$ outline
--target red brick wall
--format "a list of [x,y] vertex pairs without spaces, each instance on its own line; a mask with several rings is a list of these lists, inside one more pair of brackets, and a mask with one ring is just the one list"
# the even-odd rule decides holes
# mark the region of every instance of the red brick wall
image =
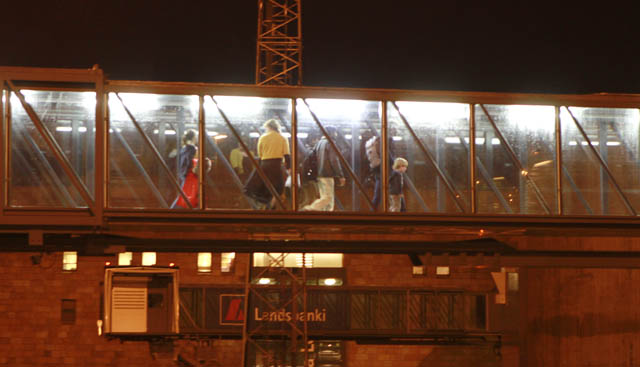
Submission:
[[[0,313],[0,364],[14,367],[27,366],[175,366],[174,361],[178,354],[186,360],[200,359],[219,362],[221,366],[240,366],[242,346],[240,341],[215,340],[211,347],[200,342],[180,340],[170,345],[151,345],[144,341],[122,341],[98,336],[96,321],[101,318],[100,305],[105,260],[114,261],[113,257],[99,257],[79,256],[77,272],[62,272],[62,253],[45,254],[39,265],[33,265],[30,258],[34,253],[3,253],[0,259]],[[246,258],[239,257],[235,274],[221,276],[219,272],[219,256],[214,255],[214,273],[210,275],[196,275],[196,254],[164,254],[158,253],[158,265],[166,265],[172,261],[181,267],[181,281],[193,284],[221,284],[244,281]],[[61,302],[63,298],[76,300],[76,319],[74,325],[63,325],[61,321]],[[134,254],[134,263],[139,261],[140,254]]]
[[638,306],[640,302],[640,269],[529,269],[527,273],[527,324],[526,358],[528,366],[636,366],[640,360],[640,311]]
[[[180,340],[165,344],[151,344],[145,341],[123,341],[98,336],[96,321],[100,318],[102,287],[105,261],[117,261],[114,257],[79,256],[77,272],[62,272],[62,253],[44,254],[39,265],[32,264],[30,257],[37,253],[3,253],[0,259],[0,283],[4,285],[0,291],[0,365],[21,366],[176,366],[176,357],[198,364],[201,360],[212,365],[237,366],[241,365],[242,345],[241,340],[216,340],[211,342]],[[426,276],[414,277],[411,272],[412,266],[406,255],[345,255],[347,285],[403,287],[415,287],[488,291],[494,286],[487,272],[470,268],[452,268],[452,275],[447,278],[436,278],[432,267],[428,267]],[[475,361],[474,366],[514,366],[518,364],[503,364],[508,358],[499,359],[489,347],[377,346],[347,342],[345,356],[348,367],[395,366],[393,367],[437,365],[446,366],[464,366],[467,361]],[[173,261],[180,269],[180,281],[182,285],[208,284],[223,285],[244,284],[248,255],[238,254],[233,273],[220,274],[220,254],[213,254],[213,273],[206,275],[197,274],[196,253],[157,253],[157,265],[166,265]],[[76,299],[76,319],[74,325],[64,325],[61,321],[61,299]],[[135,252],[133,264],[139,264],[141,255]]]

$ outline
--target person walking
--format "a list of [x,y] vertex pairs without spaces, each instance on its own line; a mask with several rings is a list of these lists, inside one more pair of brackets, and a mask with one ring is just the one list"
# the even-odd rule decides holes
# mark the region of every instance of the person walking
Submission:
[[[260,136],[257,146],[258,154],[261,168],[279,196],[282,196],[284,190],[285,180],[283,169],[283,159],[288,174],[290,165],[290,153],[288,140],[280,133],[281,125],[276,119],[269,119],[263,125],[265,132]],[[245,194],[250,198],[256,202],[258,209],[270,209],[275,208],[276,199],[269,190],[267,186],[255,170],[245,186]]]
[[[320,197],[308,205],[304,206],[301,210],[308,211],[333,211],[335,202],[335,193],[336,179],[339,186],[344,186],[346,181],[342,166],[338,157],[338,153],[333,148],[325,136],[324,135],[314,148],[316,152],[318,163],[317,185]],[[334,140],[338,137],[338,131],[335,127],[329,126],[326,130],[330,138]]]

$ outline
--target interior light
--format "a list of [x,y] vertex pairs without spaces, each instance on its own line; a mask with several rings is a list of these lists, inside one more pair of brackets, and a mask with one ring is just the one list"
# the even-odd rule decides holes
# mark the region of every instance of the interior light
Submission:
[[288,132],[283,132],[280,134],[284,137],[289,138],[291,137],[291,134]]
[[[588,146],[590,142],[584,141],[580,143],[584,146]],[[591,145],[596,146],[600,145],[598,144],[600,143],[596,141],[592,141],[591,144]]]
[[519,129],[544,130],[551,132],[555,129],[555,110],[553,106],[533,105],[510,105],[506,107],[505,115],[506,114],[507,121],[513,125],[518,125]]
[[346,140],[350,140],[352,137],[352,135],[351,134],[348,134],[344,135],[344,137]]
[[461,142],[459,138],[457,137],[445,137],[445,143],[450,144],[459,144]]
[[222,253],[221,254],[221,272],[229,272],[231,271],[233,267],[234,261],[236,255],[235,252],[224,252]]
[[431,102],[398,102],[396,103],[402,114],[409,118],[428,117],[432,121],[438,122],[465,119],[469,119],[469,109],[468,104]]
[[[213,97],[221,109],[226,112],[242,113],[244,115],[255,115],[264,110],[266,98],[256,97],[234,96],[215,96]],[[210,98],[205,98],[206,100]]]
[[261,135],[259,133],[255,132],[251,132],[250,134],[249,132],[249,137],[253,138],[257,138]]
[[446,276],[450,275],[450,267],[446,266],[437,266],[436,269],[436,275],[442,276]]
[[575,141],[570,141],[569,144],[571,146],[576,146],[577,144],[577,142]]
[[57,126],[56,129],[56,131],[61,132],[71,132],[73,130],[72,127],[68,126]]
[[328,286],[332,286],[336,284],[337,280],[334,278],[326,278],[328,279],[324,279],[324,284]]
[[394,141],[400,141],[404,139],[400,136],[393,136],[392,139]]
[[197,258],[197,271],[200,273],[210,273],[212,270],[212,253],[208,252],[204,253],[198,253]]
[[[152,110],[156,110],[160,107],[159,96],[155,94],[133,93],[119,93],[125,106],[133,113],[138,112],[143,112]],[[122,111],[123,107],[122,104],[115,93],[109,93],[109,107],[113,110],[114,108]]]
[[175,263],[171,262],[169,263],[169,267],[175,267]]
[[313,254],[307,253],[297,253],[296,255],[295,253],[296,264],[298,267],[302,267],[304,263],[304,267],[312,268],[314,263],[313,258],[314,258]]
[[226,139],[228,136],[224,134],[220,134],[218,135],[217,135],[213,138],[216,140]]
[[77,270],[77,252],[73,251],[67,251],[63,252],[63,270],[68,271],[73,271]]
[[609,141],[605,144],[608,146],[620,146],[621,144],[621,142],[617,141]]
[[[326,119],[337,118],[344,118],[358,121],[366,110],[368,105],[372,102],[360,100],[336,99],[307,99],[308,105],[311,111],[319,117]],[[306,107],[305,103],[299,99],[298,105],[304,106]]]
[[154,266],[156,263],[156,253],[154,252],[143,252],[142,255],[142,265],[145,266]]
[[118,266],[130,266],[132,262],[132,252],[124,252],[118,254]]
[[271,283],[271,279],[269,278],[260,278],[258,282],[260,284],[264,285],[269,284]]
[[500,145],[500,143],[501,143],[499,138],[492,138],[491,140],[491,144],[494,145]]
[[[481,145],[485,143],[485,138],[475,138],[476,145]],[[468,145],[469,141],[469,138],[464,138],[465,141]]]
[[298,138],[304,139],[308,137],[308,133],[302,132],[298,132],[300,133],[297,133]]
[[96,105],[96,93],[94,92],[81,92],[82,101],[81,102],[84,108],[91,110],[95,109]]
[[105,264],[105,266],[111,266],[111,262],[110,261],[106,261]]
[[210,136],[217,136],[218,134],[218,132],[212,131],[207,131],[207,135]]
[[86,132],[87,130],[87,128],[83,126],[82,126],[78,128],[78,131],[81,132]]
[[553,160],[546,160],[534,164],[533,166],[534,168],[548,165],[553,163]]

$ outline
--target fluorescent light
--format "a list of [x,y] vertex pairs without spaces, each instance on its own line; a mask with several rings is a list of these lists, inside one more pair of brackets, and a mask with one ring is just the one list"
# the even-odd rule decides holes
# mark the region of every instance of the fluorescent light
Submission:
[[[481,145],[485,143],[485,138],[475,138],[475,141],[476,145]],[[469,143],[469,138],[464,138],[465,142],[468,143]]]
[[445,137],[445,143],[450,144],[459,144],[461,142],[459,138],[457,137]]
[[228,136],[224,134],[220,134],[216,136],[213,138],[216,140],[226,139]]
[[297,133],[298,137],[298,138],[302,138],[303,139],[308,137],[308,133],[301,132],[303,133]]
[[255,132],[251,132],[249,135],[249,137],[253,138],[257,138],[261,135],[259,133]]
[[605,144],[608,146],[620,146],[621,144],[621,142],[617,141],[609,141]]
[[71,132],[73,130],[72,127],[68,126],[58,126],[57,128],[56,126],[56,131],[61,132]]
[[491,143],[493,145],[500,145],[500,143],[501,143],[499,138],[492,138]]
[[210,136],[217,136],[218,134],[218,132],[212,131],[207,131],[207,135]]
[[392,139],[394,141],[400,141],[404,139],[400,136],[393,136]]

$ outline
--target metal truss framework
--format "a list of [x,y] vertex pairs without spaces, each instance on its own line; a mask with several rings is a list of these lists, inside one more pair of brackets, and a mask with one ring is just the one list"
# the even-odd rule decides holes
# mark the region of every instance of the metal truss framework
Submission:
[[[250,253],[250,258],[246,272],[243,335],[243,366],[246,366],[249,352],[255,350],[255,356],[260,355],[266,365],[279,365],[284,361],[278,361],[272,350],[268,350],[258,342],[269,334],[269,330],[264,330],[264,325],[257,324],[257,320],[251,318],[251,309],[257,304],[265,305],[268,312],[282,312],[289,308],[294,315],[301,311],[305,316],[307,312],[306,261],[304,252],[302,256],[302,271],[300,275],[294,274],[290,268],[285,267],[285,258],[292,255],[285,253],[272,254],[268,252],[269,261],[268,266],[257,274],[252,274],[253,266],[253,253]],[[286,320],[281,323],[283,335],[281,341],[282,350],[277,354],[290,357],[292,365],[297,365],[295,361],[301,357],[305,366],[313,366],[308,354],[310,350],[308,338],[308,327],[306,317],[302,321],[292,320]],[[275,272],[282,273],[290,284],[287,292],[280,292],[275,299],[268,294],[269,289],[259,284],[255,284],[254,279],[259,279]]]
[[301,14],[301,0],[258,0],[258,13],[256,67],[256,85],[302,85],[302,47]]

